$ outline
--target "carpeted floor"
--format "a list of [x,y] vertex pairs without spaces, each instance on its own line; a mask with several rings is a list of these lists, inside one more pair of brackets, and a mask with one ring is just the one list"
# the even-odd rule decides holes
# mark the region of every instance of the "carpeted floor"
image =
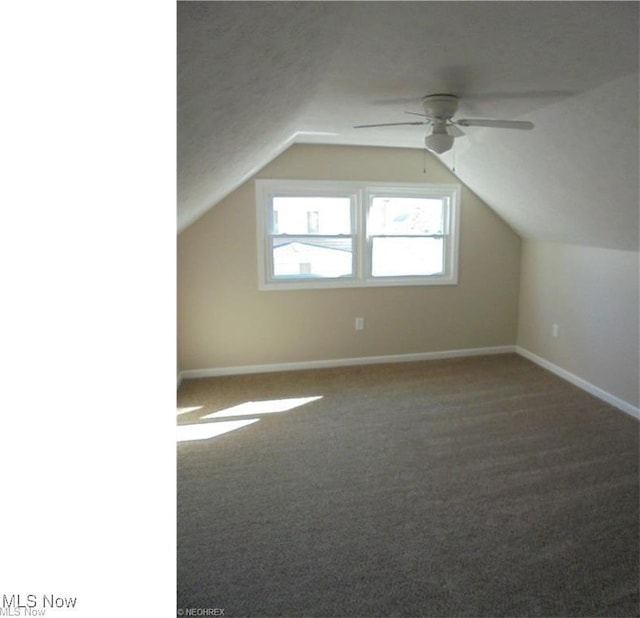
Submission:
[[[638,421],[514,354],[484,357],[191,380],[184,381],[177,396],[180,408],[200,407],[178,415],[179,425],[208,425],[255,418],[259,421],[210,439],[187,440],[178,444],[178,609],[224,610],[224,616],[639,616],[639,532]],[[309,397],[322,397],[287,411],[228,417],[225,409],[245,402]],[[219,410],[219,418],[202,418]]]

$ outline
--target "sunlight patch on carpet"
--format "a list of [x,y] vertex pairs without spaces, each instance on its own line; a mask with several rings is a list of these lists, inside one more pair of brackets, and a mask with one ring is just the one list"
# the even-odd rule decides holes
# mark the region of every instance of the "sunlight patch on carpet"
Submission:
[[187,425],[177,425],[177,442],[182,442],[198,440],[205,440],[227,433],[261,420],[256,418],[233,421],[229,421],[210,423],[206,423]]
[[179,415],[191,412],[202,409],[204,407],[202,406],[193,406],[191,407],[178,407],[177,410],[177,415]]
[[312,397],[293,398],[259,401],[250,401],[239,404],[202,417],[206,419],[263,414],[268,414],[288,411],[312,402],[322,398],[322,396],[310,396]]

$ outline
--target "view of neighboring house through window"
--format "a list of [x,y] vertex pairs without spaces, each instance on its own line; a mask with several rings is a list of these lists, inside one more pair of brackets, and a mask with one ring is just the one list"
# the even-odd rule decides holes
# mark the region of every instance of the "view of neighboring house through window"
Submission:
[[330,181],[256,180],[260,285],[261,289],[304,289],[318,287],[353,287],[362,286],[451,284],[457,282],[457,233],[459,190],[457,185],[396,184],[357,183]]
[[272,247],[274,278],[320,277],[329,278],[351,276],[353,272],[353,240],[351,214],[351,201],[349,197],[274,196],[272,203],[273,220]]

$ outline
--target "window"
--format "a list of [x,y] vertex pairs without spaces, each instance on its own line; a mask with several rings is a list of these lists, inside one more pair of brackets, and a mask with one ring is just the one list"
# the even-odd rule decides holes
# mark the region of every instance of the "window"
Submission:
[[460,189],[458,185],[396,184],[293,180],[256,180],[256,195],[258,234],[258,264],[261,289],[301,289],[335,287],[453,284],[457,283],[457,245]]

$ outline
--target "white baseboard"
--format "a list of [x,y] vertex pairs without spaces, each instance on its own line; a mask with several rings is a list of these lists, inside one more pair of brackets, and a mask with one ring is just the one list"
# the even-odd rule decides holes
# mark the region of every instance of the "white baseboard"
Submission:
[[510,353],[514,353],[517,349],[512,345],[487,347],[407,354],[349,358],[271,364],[184,370],[180,373],[179,382],[183,379],[206,377],[211,377],[299,370],[388,363],[393,363],[463,357]]
[[640,419],[640,409],[626,401],[619,398],[587,381],[571,373],[557,365],[517,345],[514,351],[518,354],[553,373],[580,388],[628,414],[636,418]]
[[178,389],[183,379],[263,373],[373,364],[394,363],[510,353],[516,353],[619,409],[635,418],[640,419],[640,409],[626,401],[621,399],[520,346],[499,346],[396,355],[390,355],[282,363],[183,370],[178,374],[177,383]]

